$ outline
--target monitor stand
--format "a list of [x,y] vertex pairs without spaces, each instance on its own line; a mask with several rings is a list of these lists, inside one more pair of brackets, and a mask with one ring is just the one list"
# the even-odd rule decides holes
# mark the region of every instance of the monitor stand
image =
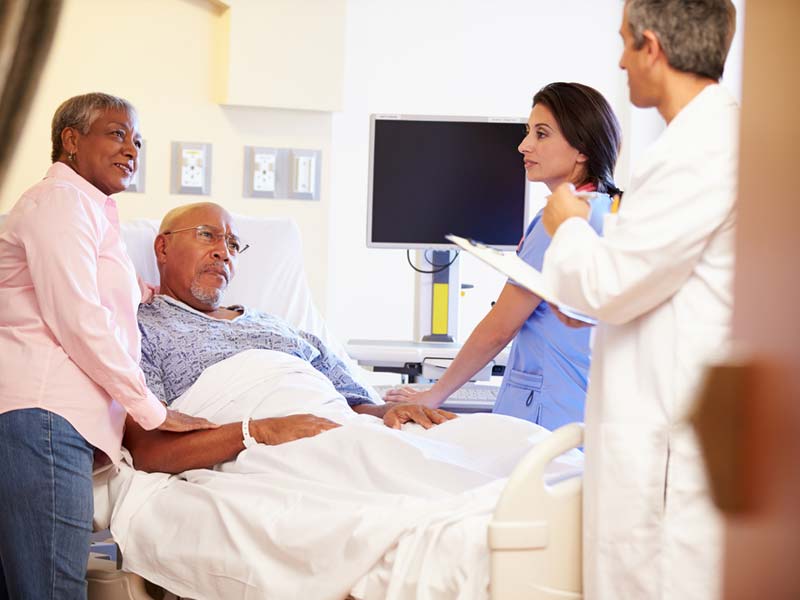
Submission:
[[[451,262],[455,255],[455,251],[441,250],[417,250],[416,255],[416,264],[419,269],[427,271],[438,271],[434,273],[417,273],[415,283],[416,304],[415,309],[415,339],[427,342],[456,342],[458,335],[458,313],[460,294],[459,260],[455,260],[450,266],[440,271],[433,265],[445,265]],[[425,260],[425,252],[432,264]]]

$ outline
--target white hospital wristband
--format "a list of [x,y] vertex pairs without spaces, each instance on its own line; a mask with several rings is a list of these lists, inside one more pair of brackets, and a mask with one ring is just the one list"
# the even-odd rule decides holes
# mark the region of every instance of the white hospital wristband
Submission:
[[250,419],[242,420],[242,429],[243,443],[246,449],[248,449],[258,444],[257,440],[252,437],[250,433],[249,426]]

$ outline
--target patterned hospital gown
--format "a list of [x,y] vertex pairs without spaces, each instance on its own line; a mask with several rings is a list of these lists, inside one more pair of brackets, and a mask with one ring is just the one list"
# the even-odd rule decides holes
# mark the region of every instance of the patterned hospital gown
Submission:
[[368,391],[353,379],[344,362],[326,348],[322,341],[309,333],[297,330],[278,317],[243,307],[229,307],[243,311],[242,315],[232,320],[214,319],[178,301],[165,296],[157,296],[151,304],[141,305],[138,314],[139,326],[142,336],[142,353],[141,364],[148,386],[155,395],[170,404],[193,384],[205,368],[243,351],[251,349],[266,349],[284,352],[302,358],[327,377],[352,406],[372,402]]

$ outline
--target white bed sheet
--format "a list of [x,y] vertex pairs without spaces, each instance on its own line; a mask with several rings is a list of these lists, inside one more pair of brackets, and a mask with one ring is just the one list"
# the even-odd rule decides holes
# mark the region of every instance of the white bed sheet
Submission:
[[[125,466],[111,482],[113,497],[112,533],[123,551],[125,567],[182,596],[194,598],[344,598],[349,592],[358,598],[463,598],[472,600],[487,596],[488,576],[487,525],[506,478],[522,456],[549,432],[531,423],[498,415],[467,415],[427,431],[412,425],[399,432],[385,427],[379,419],[353,413],[326,379],[302,360],[277,352],[254,349],[211,367],[175,405],[182,410],[220,422],[309,412],[333,419],[344,426],[315,437],[277,446],[258,445],[214,470],[192,470],[177,476],[140,473]],[[575,451],[552,463],[547,475],[555,480],[580,471],[583,457]]]

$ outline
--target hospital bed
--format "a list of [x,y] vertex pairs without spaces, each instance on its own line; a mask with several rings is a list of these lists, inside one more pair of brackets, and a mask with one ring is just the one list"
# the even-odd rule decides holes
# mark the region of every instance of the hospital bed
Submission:
[[[581,478],[573,477],[552,485],[545,485],[544,473],[546,465],[563,453],[582,444],[582,428],[576,423],[556,431],[539,444],[517,465],[501,495],[488,528],[487,550],[490,554],[490,597],[494,600],[549,600],[581,598]],[[347,357],[344,348],[331,333],[314,305],[305,276],[299,230],[291,219],[238,217],[237,221],[242,237],[253,247],[240,258],[237,274],[225,295],[226,304],[243,304],[281,316],[295,326],[318,336],[334,351],[349,363],[358,379],[368,383],[368,374]],[[121,571],[113,561],[92,560],[87,576],[90,600],[145,600],[152,598],[170,597],[132,573],[125,572],[124,557]],[[157,283],[158,274],[151,247],[158,226],[155,221],[137,220],[123,224],[123,238],[138,271],[145,281]],[[110,507],[99,484],[96,496],[96,526],[102,528],[108,524]]]

